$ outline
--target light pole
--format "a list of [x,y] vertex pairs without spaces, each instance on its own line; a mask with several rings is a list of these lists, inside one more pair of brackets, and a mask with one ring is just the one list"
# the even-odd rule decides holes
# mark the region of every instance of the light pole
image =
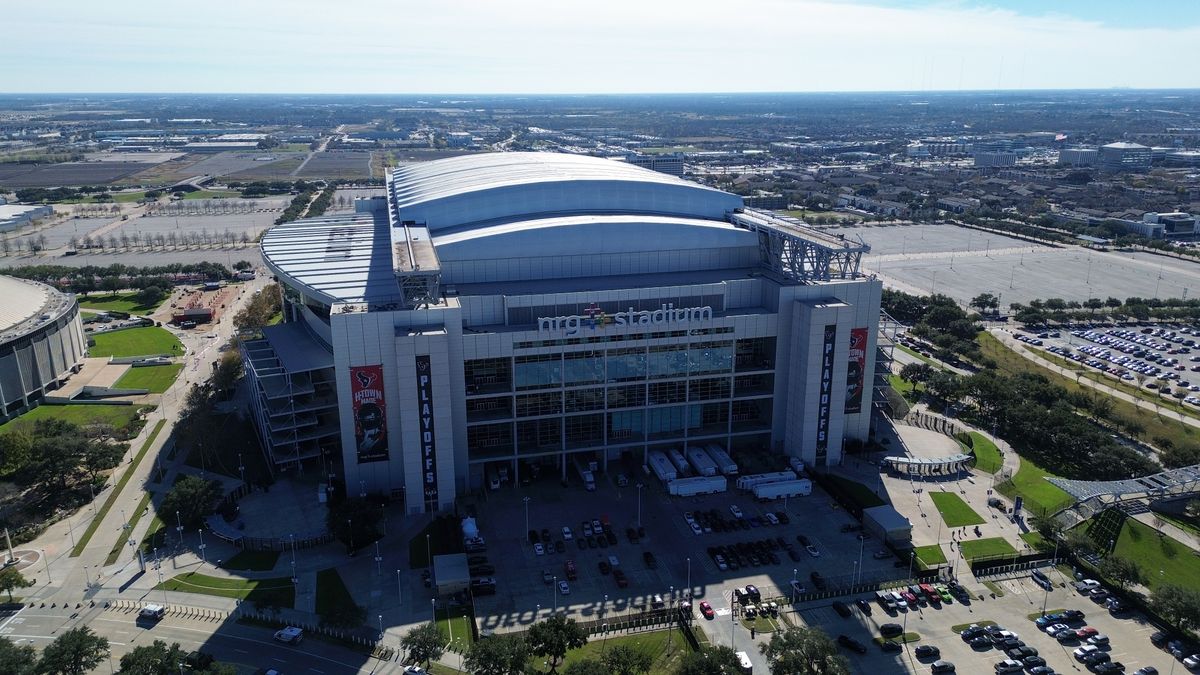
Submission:
[[791,603],[794,605],[796,602],[796,590],[798,569],[794,568],[793,570],[793,574],[791,590]]
[[525,518],[525,528],[526,534],[529,530],[529,503],[531,499],[528,495],[523,498]]
[[641,500],[642,490],[644,486],[642,482],[637,482],[636,487],[638,492],[637,517],[637,525],[639,529],[642,527],[641,506]]
[[206,556],[205,552],[206,546],[203,540],[203,528],[198,529],[200,543],[199,548],[202,558],[202,567],[206,562]]
[[426,534],[427,544],[427,560],[428,566],[432,573],[431,551],[431,547],[430,534]]
[[687,566],[687,581],[688,597],[690,601],[692,586],[690,580],[690,557],[686,558]]
[[397,569],[396,572],[397,581],[398,589],[398,606],[402,604],[402,591],[401,574],[401,570]]
[[554,604],[553,605],[553,613],[557,615],[557,576],[552,577],[553,595]]
[[379,547],[378,539],[375,543],[376,550],[375,561],[377,564],[377,575],[381,575],[381,564],[382,558]]
[[[384,632],[382,622],[382,614],[378,615],[380,640],[383,640]],[[452,641],[452,636],[451,639]]]
[[355,549],[354,547],[353,538],[352,519],[347,517],[348,532],[348,536],[351,556],[353,554]]
[[42,549],[41,552],[45,565],[45,569],[47,577],[47,584],[52,583],[48,562],[48,558],[45,553],[44,549]]
[[432,621],[436,626],[436,598],[431,598],[431,609]]
[[913,566],[915,559],[915,550],[910,552],[910,559],[909,572],[908,577],[911,579],[913,575]]
[[857,572],[856,581],[855,580],[856,585],[861,582],[862,557],[865,544],[865,539],[860,537],[860,550],[858,560],[856,567]]
[[179,511],[176,512],[177,520],[177,532],[179,539],[179,547],[182,548],[183,528],[181,521],[181,517]]

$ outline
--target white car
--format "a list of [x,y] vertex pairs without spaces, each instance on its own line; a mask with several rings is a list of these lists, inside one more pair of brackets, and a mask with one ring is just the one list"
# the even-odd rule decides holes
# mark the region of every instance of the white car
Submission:
[[574,539],[573,534],[570,528],[564,525],[561,530],[562,534],[564,540],[569,541]]
[[1089,592],[1101,586],[1100,582],[1092,579],[1086,579],[1075,583],[1075,589],[1080,592],[1083,593]]
[[1195,669],[1200,666],[1200,653],[1198,653],[1184,658],[1183,661],[1184,665],[1189,669]]
[[1059,623],[1048,626],[1045,631],[1050,637],[1056,637],[1058,633],[1069,630],[1074,631],[1070,627],[1065,624]]
[[692,530],[696,535],[701,535],[704,533],[704,529],[697,523],[693,521],[689,524]]
[[541,556],[545,554],[545,548],[542,543],[534,543],[534,550],[536,555]]
[[778,525],[779,521],[778,517],[772,512],[767,512],[764,516],[769,523],[773,525]]
[[816,547],[809,543],[805,548],[809,555],[813,557],[820,557],[820,553]]
[[741,509],[736,505],[730,505],[729,509],[732,515],[736,518],[740,519],[744,517]]
[[684,521],[690,524],[695,522],[694,516],[692,512],[685,512],[683,515]]
[[994,667],[995,671],[999,673],[1020,672],[1024,670],[1024,667],[1022,663],[1011,659],[1007,659],[997,663]]
[[563,580],[558,582],[558,593],[562,595],[570,595],[570,590],[569,585],[567,581]]
[[1076,659],[1081,661],[1088,657],[1091,654],[1099,651],[1099,647],[1092,645],[1085,645],[1074,650],[1073,654]]

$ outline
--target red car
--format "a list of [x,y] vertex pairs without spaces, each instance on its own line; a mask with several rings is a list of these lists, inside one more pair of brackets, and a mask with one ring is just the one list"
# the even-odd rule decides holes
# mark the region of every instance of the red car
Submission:
[[1086,626],[1076,631],[1076,635],[1078,639],[1083,640],[1098,634],[1098,630],[1095,628],[1090,626]]
[[627,578],[623,571],[619,569],[613,569],[613,576],[619,588],[623,588],[627,587],[629,583]]
[[711,605],[707,601],[703,601],[699,603],[699,607],[702,614],[705,618],[711,620],[715,618],[715,613]]
[[916,607],[918,603],[918,599],[916,595],[908,591],[902,591],[901,595],[906,601],[910,607]]

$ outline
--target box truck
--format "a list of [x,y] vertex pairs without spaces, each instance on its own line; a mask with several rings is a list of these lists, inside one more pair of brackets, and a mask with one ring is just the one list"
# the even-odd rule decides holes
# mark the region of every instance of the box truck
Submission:
[[690,475],[691,469],[684,455],[677,448],[672,448],[667,451],[668,457],[677,470],[680,476],[686,476]]
[[702,447],[694,446],[688,448],[686,456],[696,473],[700,476],[709,477],[717,475],[718,471],[717,465]]
[[727,490],[727,479],[722,476],[702,477],[678,479],[668,482],[668,490],[671,495],[683,497],[724,492]]
[[809,496],[812,491],[812,482],[806,478],[797,480],[768,483],[755,486],[753,490],[755,497],[761,500],[776,499],[787,497]]
[[707,453],[716,465],[721,473],[727,476],[738,474],[738,466],[720,444],[709,444],[705,449]]
[[648,454],[648,463],[649,467],[662,483],[666,484],[677,479],[678,475],[675,468],[665,454],[659,451],[653,451]]
[[752,490],[758,485],[776,482],[796,480],[797,476],[792,470],[785,470],[784,471],[759,474],[754,474],[738,477],[736,484],[738,489],[747,490]]

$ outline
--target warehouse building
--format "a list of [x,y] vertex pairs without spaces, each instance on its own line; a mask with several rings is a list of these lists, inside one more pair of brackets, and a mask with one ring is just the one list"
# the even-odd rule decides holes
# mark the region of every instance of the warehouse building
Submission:
[[449,508],[459,493],[485,488],[493,471],[516,478],[535,467],[574,480],[574,465],[596,465],[602,472],[619,459],[644,464],[650,451],[720,444],[734,458],[751,453],[798,457],[816,467],[840,462],[844,440],[868,438],[881,284],[858,269],[867,245],[809,229],[800,222],[745,208],[740,197],[661,173],[606,159],[551,153],[500,153],[459,157],[398,168],[387,177],[386,199],[360,201],[358,213],[301,220],[271,228],[262,238],[263,257],[284,288],[285,322],[242,344],[261,438],[273,466],[314,465],[355,490],[404,500],[410,514]]

